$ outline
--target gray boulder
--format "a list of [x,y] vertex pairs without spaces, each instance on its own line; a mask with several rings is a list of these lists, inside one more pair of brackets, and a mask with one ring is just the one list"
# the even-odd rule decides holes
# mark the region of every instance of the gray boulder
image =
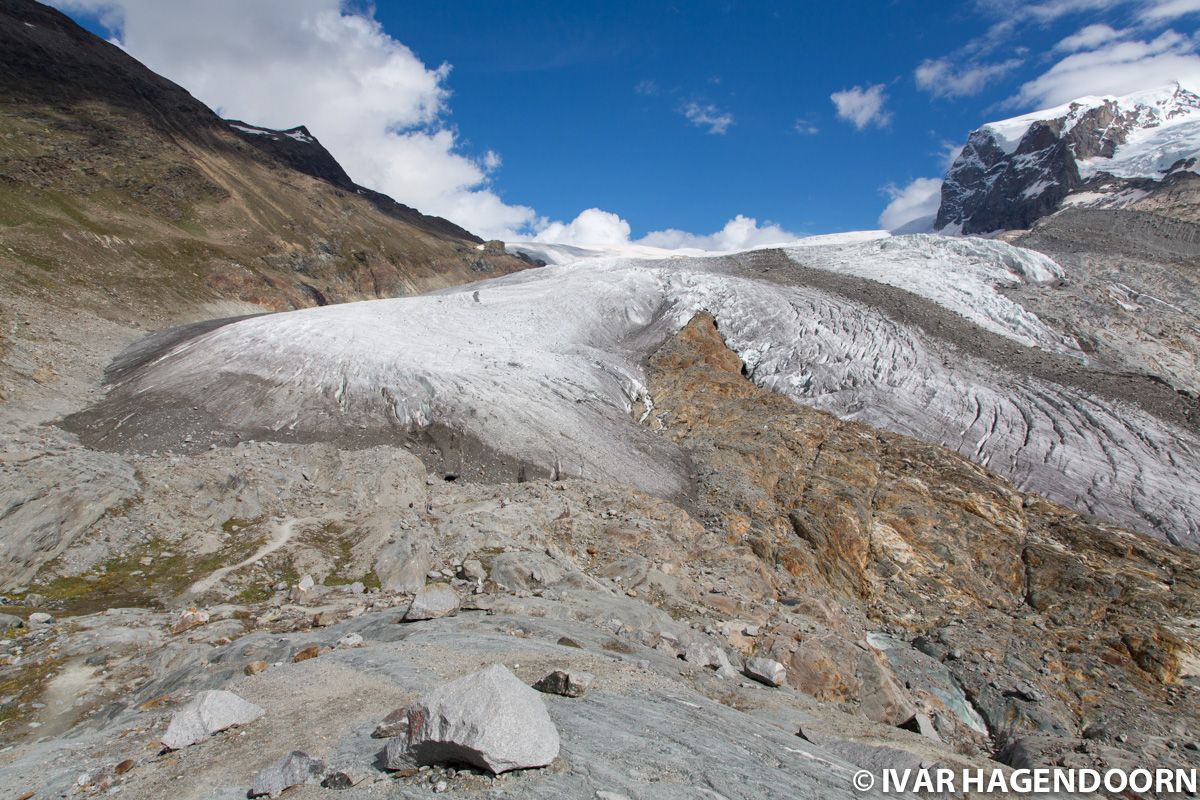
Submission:
[[262,708],[246,701],[231,692],[220,690],[209,690],[198,693],[191,703],[175,713],[161,742],[168,749],[177,750],[204,740],[211,735],[235,726],[246,725],[260,718],[265,713]]
[[459,596],[449,585],[442,583],[433,583],[422,587],[415,595],[404,617],[404,621],[414,621],[434,619],[453,615],[457,613],[461,602]]
[[716,671],[718,676],[725,679],[735,678],[738,674],[730,662],[728,657],[723,648],[710,643],[698,641],[688,645],[684,654],[684,659],[689,663],[704,667],[708,667]]
[[461,570],[463,576],[466,580],[475,581],[484,581],[487,577],[487,571],[479,560],[475,559],[468,559],[463,562]]
[[560,745],[559,735],[539,694],[521,681],[502,665],[493,666],[443,685],[421,698],[408,709],[409,731],[406,744],[408,752],[418,764],[467,763],[497,774],[513,770],[547,766],[557,757]]
[[381,548],[374,563],[374,570],[379,578],[383,590],[396,592],[416,592],[424,586],[427,572],[432,568],[432,557],[428,543],[410,532],[398,534],[396,540]]
[[490,577],[492,581],[513,591],[524,590],[533,590],[557,583],[563,579],[564,573],[552,558],[540,553],[523,551],[499,553],[492,558]]
[[766,685],[774,687],[783,686],[786,682],[786,669],[783,664],[772,659],[762,658],[751,658],[746,663],[744,671],[746,676]]
[[575,698],[584,695],[591,685],[594,679],[593,675],[587,672],[555,670],[544,677],[532,686],[540,692]]
[[325,763],[321,760],[312,758],[302,751],[296,750],[283,756],[256,775],[249,795],[253,797],[268,796],[274,798],[290,787],[305,784],[316,783],[324,773]]

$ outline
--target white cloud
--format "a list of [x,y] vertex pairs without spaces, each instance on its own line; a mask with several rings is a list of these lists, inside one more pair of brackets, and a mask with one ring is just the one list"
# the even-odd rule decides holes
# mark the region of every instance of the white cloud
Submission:
[[713,234],[699,235],[675,229],[668,229],[649,233],[640,239],[632,240],[630,224],[614,213],[595,208],[582,211],[571,223],[545,222],[534,240],[542,242],[582,246],[636,244],[670,249],[691,248],[706,250],[734,250],[793,241],[801,237],[773,223],[764,222],[761,226],[755,218],[738,215]]
[[636,84],[634,88],[635,93],[645,96],[654,96],[659,94],[661,90],[657,82],[651,79],[645,79]]
[[1054,47],[1054,51],[1059,52],[1073,53],[1082,50],[1091,50],[1107,43],[1124,37],[1128,32],[1123,30],[1119,31],[1105,24],[1092,24],[1081,29],[1073,35],[1064,38]]
[[944,172],[948,170],[964,149],[964,145],[950,141],[943,141],[938,152],[940,166]]
[[56,4],[69,10],[89,10],[116,24],[120,45],[152,69],[182,85],[221,114],[278,129],[305,124],[337,158],[354,180],[431,214],[444,216],[485,237],[503,236],[533,223],[533,209],[505,203],[487,184],[487,173],[500,165],[498,153],[476,158],[464,153],[454,130],[446,124],[449,65],[427,67],[409,48],[389,36],[373,18],[344,10],[338,0],[208,0],[202,3],[164,2],[160,0],[56,0]]
[[857,86],[831,94],[830,99],[834,103],[838,118],[852,123],[857,129],[861,130],[872,124],[883,128],[890,122],[891,114],[885,110],[886,96],[883,83],[868,87]]
[[[203,4],[157,0],[51,0],[62,9],[96,13],[116,35],[120,45],[147,66],[182,85],[221,114],[277,129],[306,124],[356,181],[428,213],[444,216],[487,238],[521,239],[536,231],[541,240],[618,244],[630,241],[630,225],[616,214],[591,208],[567,224],[538,217],[532,208],[505,203],[488,185],[488,175],[503,165],[501,154],[487,149],[478,157],[464,153],[456,131],[447,121],[450,65],[430,67],[402,43],[388,35],[369,13],[348,10],[367,6],[342,0],[207,0]],[[674,241],[731,248],[799,238],[779,227],[739,215],[716,233],[704,237],[672,229],[648,235],[658,242]],[[710,104],[692,103],[680,110],[690,121],[716,134],[724,133],[735,119]],[[664,91],[657,83],[645,80],[635,91],[651,95]]]
[[1024,84],[1016,95],[1008,101],[1010,105],[1054,106],[1086,95],[1121,94],[1153,88],[1177,81],[1190,86],[1200,85],[1200,56],[1197,52],[1197,41],[1168,29],[1150,41],[1123,41],[1110,43],[1089,51],[1074,53],[1060,60],[1039,77]]
[[1028,0],[977,0],[976,4],[980,9],[1002,19],[994,26],[1001,30],[1010,30],[1019,24],[1031,21],[1042,24],[1047,24],[1069,15],[1090,12],[1099,12],[1115,8],[1131,0],[1044,0],[1040,2],[1028,2]]
[[891,199],[877,221],[882,228],[894,231],[918,221],[928,220],[931,226],[933,216],[937,213],[941,197],[940,192],[943,181],[937,178],[918,178],[901,187],[891,183],[882,190]]
[[1025,4],[1019,3],[1016,12],[1017,16],[1035,20],[1044,24],[1049,23],[1071,14],[1093,11],[1101,11],[1113,8],[1121,4],[1124,0],[1047,0],[1046,2]]
[[1155,0],[1142,8],[1139,15],[1142,21],[1147,23],[1166,22],[1186,15],[1200,13],[1200,0]]
[[938,97],[946,98],[975,95],[987,87],[990,82],[1003,76],[1023,63],[1021,59],[1011,59],[1001,62],[986,64],[969,64],[960,68],[956,67],[948,57],[939,59],[926,59],[916,69],[914,74],[918,87]]
[[734,118],[732,114],[720,111],[715,105],[707,103],[703,104],[692,101],[687,103],[680,108],[680,112],[695,126],[708,128],[709,134],[723,135],[734,122]]
[[802,117],[795,120],[793,128],[796,133],[803,135],[815,135],[820,132],[820,128],[808,118]]
[[[981,64],[980,60],[1003,48],[1023,57],[1031,51],[1019,41],[1024,32],[1031,27],[1041,29],[1068,18],[1084,18],[1088,24],[1061,40],[1050,52],[1057,55],[1090,51],[1136,36],[1147,39],[1157,35],[1173,20],[1200,12],[1200,0],[990,0],[975,0],[976,9],[996,20],[985,33],[970,40],[945,58],[925,60],[917,69],[918,84],[936,94],[947,96],[970,94],[989,78],[999,76],[976,71],[1012,66],[1016,60],[1000,61],[996,64]],[[1149,84],[1133,88],[1147,88],[1175,79],[1164,76],[1173,68],[1186,67],[1175,59],[1165,58],[1151,64],[1137,58],[1126,74]],[[1007,103],[1017,107],[1031,101],[1040,102],[1050,95],[1067,99],[1065,94],[1052,91],[1050,85],[1060,76],[1053,76],[1042,86],[1029,86]],[[1132,85],[1116,70],[1101,67],[1091,84],[1095,87],[1114,77],[1123,86]],[[1128,19],[1131,28],[1121,29],[1099,21],[1105,16]],[[1118,91],[1100,88],[1087,91],[1106,93]],[[941,89],[947,80],[950,90]],[[1079,80],[1076,85],[1090,82]]]
[[738,215],[725,224],[721,230],[709,235],[697,235],[673,229],[652,232],[641,238],[637,243],[671,249],[680,248],[695,248],[705,250],[737,250],[760,246],[794,241],[802,237],[768,221],[760,225],[755,218]]
[[630,241],[631,228],[629,223],[614,213],[595,208],[583,210],[571,223],[555,222],[545,223],[535,238],[536,241],[575,245],[616,245],[625,244]]

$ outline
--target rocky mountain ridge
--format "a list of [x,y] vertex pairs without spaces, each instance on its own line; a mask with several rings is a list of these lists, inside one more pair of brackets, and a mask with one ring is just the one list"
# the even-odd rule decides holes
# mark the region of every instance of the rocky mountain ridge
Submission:
[[946,174],[934,228],[941,232],[973,234],[1025,228],[1066,204],[1078,206],[1131,207],[1148,197],[1181,186],[1195,188],[1200,154],[1200,95],[1177,83],[1166,87],[1119,97],[1088,97],[1012,119],[985,124],[973,132]]

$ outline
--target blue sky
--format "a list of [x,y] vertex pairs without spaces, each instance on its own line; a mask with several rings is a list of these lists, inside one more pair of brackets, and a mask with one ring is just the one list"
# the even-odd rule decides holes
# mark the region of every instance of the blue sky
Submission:
[[[712,235],[738,214],[757,219],[749,238],[873,228],[889,201],[901,194],[890,220],[924,211],[945,168],[948,151],[981,123],[1088,93],[1118,93],[1200,75],[1197,29],[1200,0],[1087,0],[815,3],[453,2],[338,4],[338,0],[178,3],[155,0],[62,0],[57,4],[227,115],[277,127],[306,123],[359,181],[487,234],[634,238],[665,229]],[[566,224],[591,207],[613,213],[577,230]],[[682,234],[651,239],[656,243],[697,244]]]

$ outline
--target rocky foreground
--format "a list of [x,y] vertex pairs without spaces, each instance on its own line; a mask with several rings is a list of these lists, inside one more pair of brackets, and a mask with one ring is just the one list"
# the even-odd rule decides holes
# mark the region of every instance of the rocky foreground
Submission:
[[[344,452],[331,445],[252,442],[185,455],[126,454],[139,493],[99,519],[84,538],[8,595],[0,782],[16,797],[98,796],[117,789],[126,797],[371,796],[629,797],[843,797],[855,770],[900,766],[1200,766],[1196,672],[1200,634],[1199,556],[1025,494],[949,450],[807,409],[750,382],[710,317],[699,315],[655,353],[646,371],[655,411],[640,423],[686,455],[695,480],[692,494],[674,501],[583,479],[471,484],[430,473],[412,451],[390,445]],[[60,376],[60,388],[82,401],[97,389],[85,373]]]

